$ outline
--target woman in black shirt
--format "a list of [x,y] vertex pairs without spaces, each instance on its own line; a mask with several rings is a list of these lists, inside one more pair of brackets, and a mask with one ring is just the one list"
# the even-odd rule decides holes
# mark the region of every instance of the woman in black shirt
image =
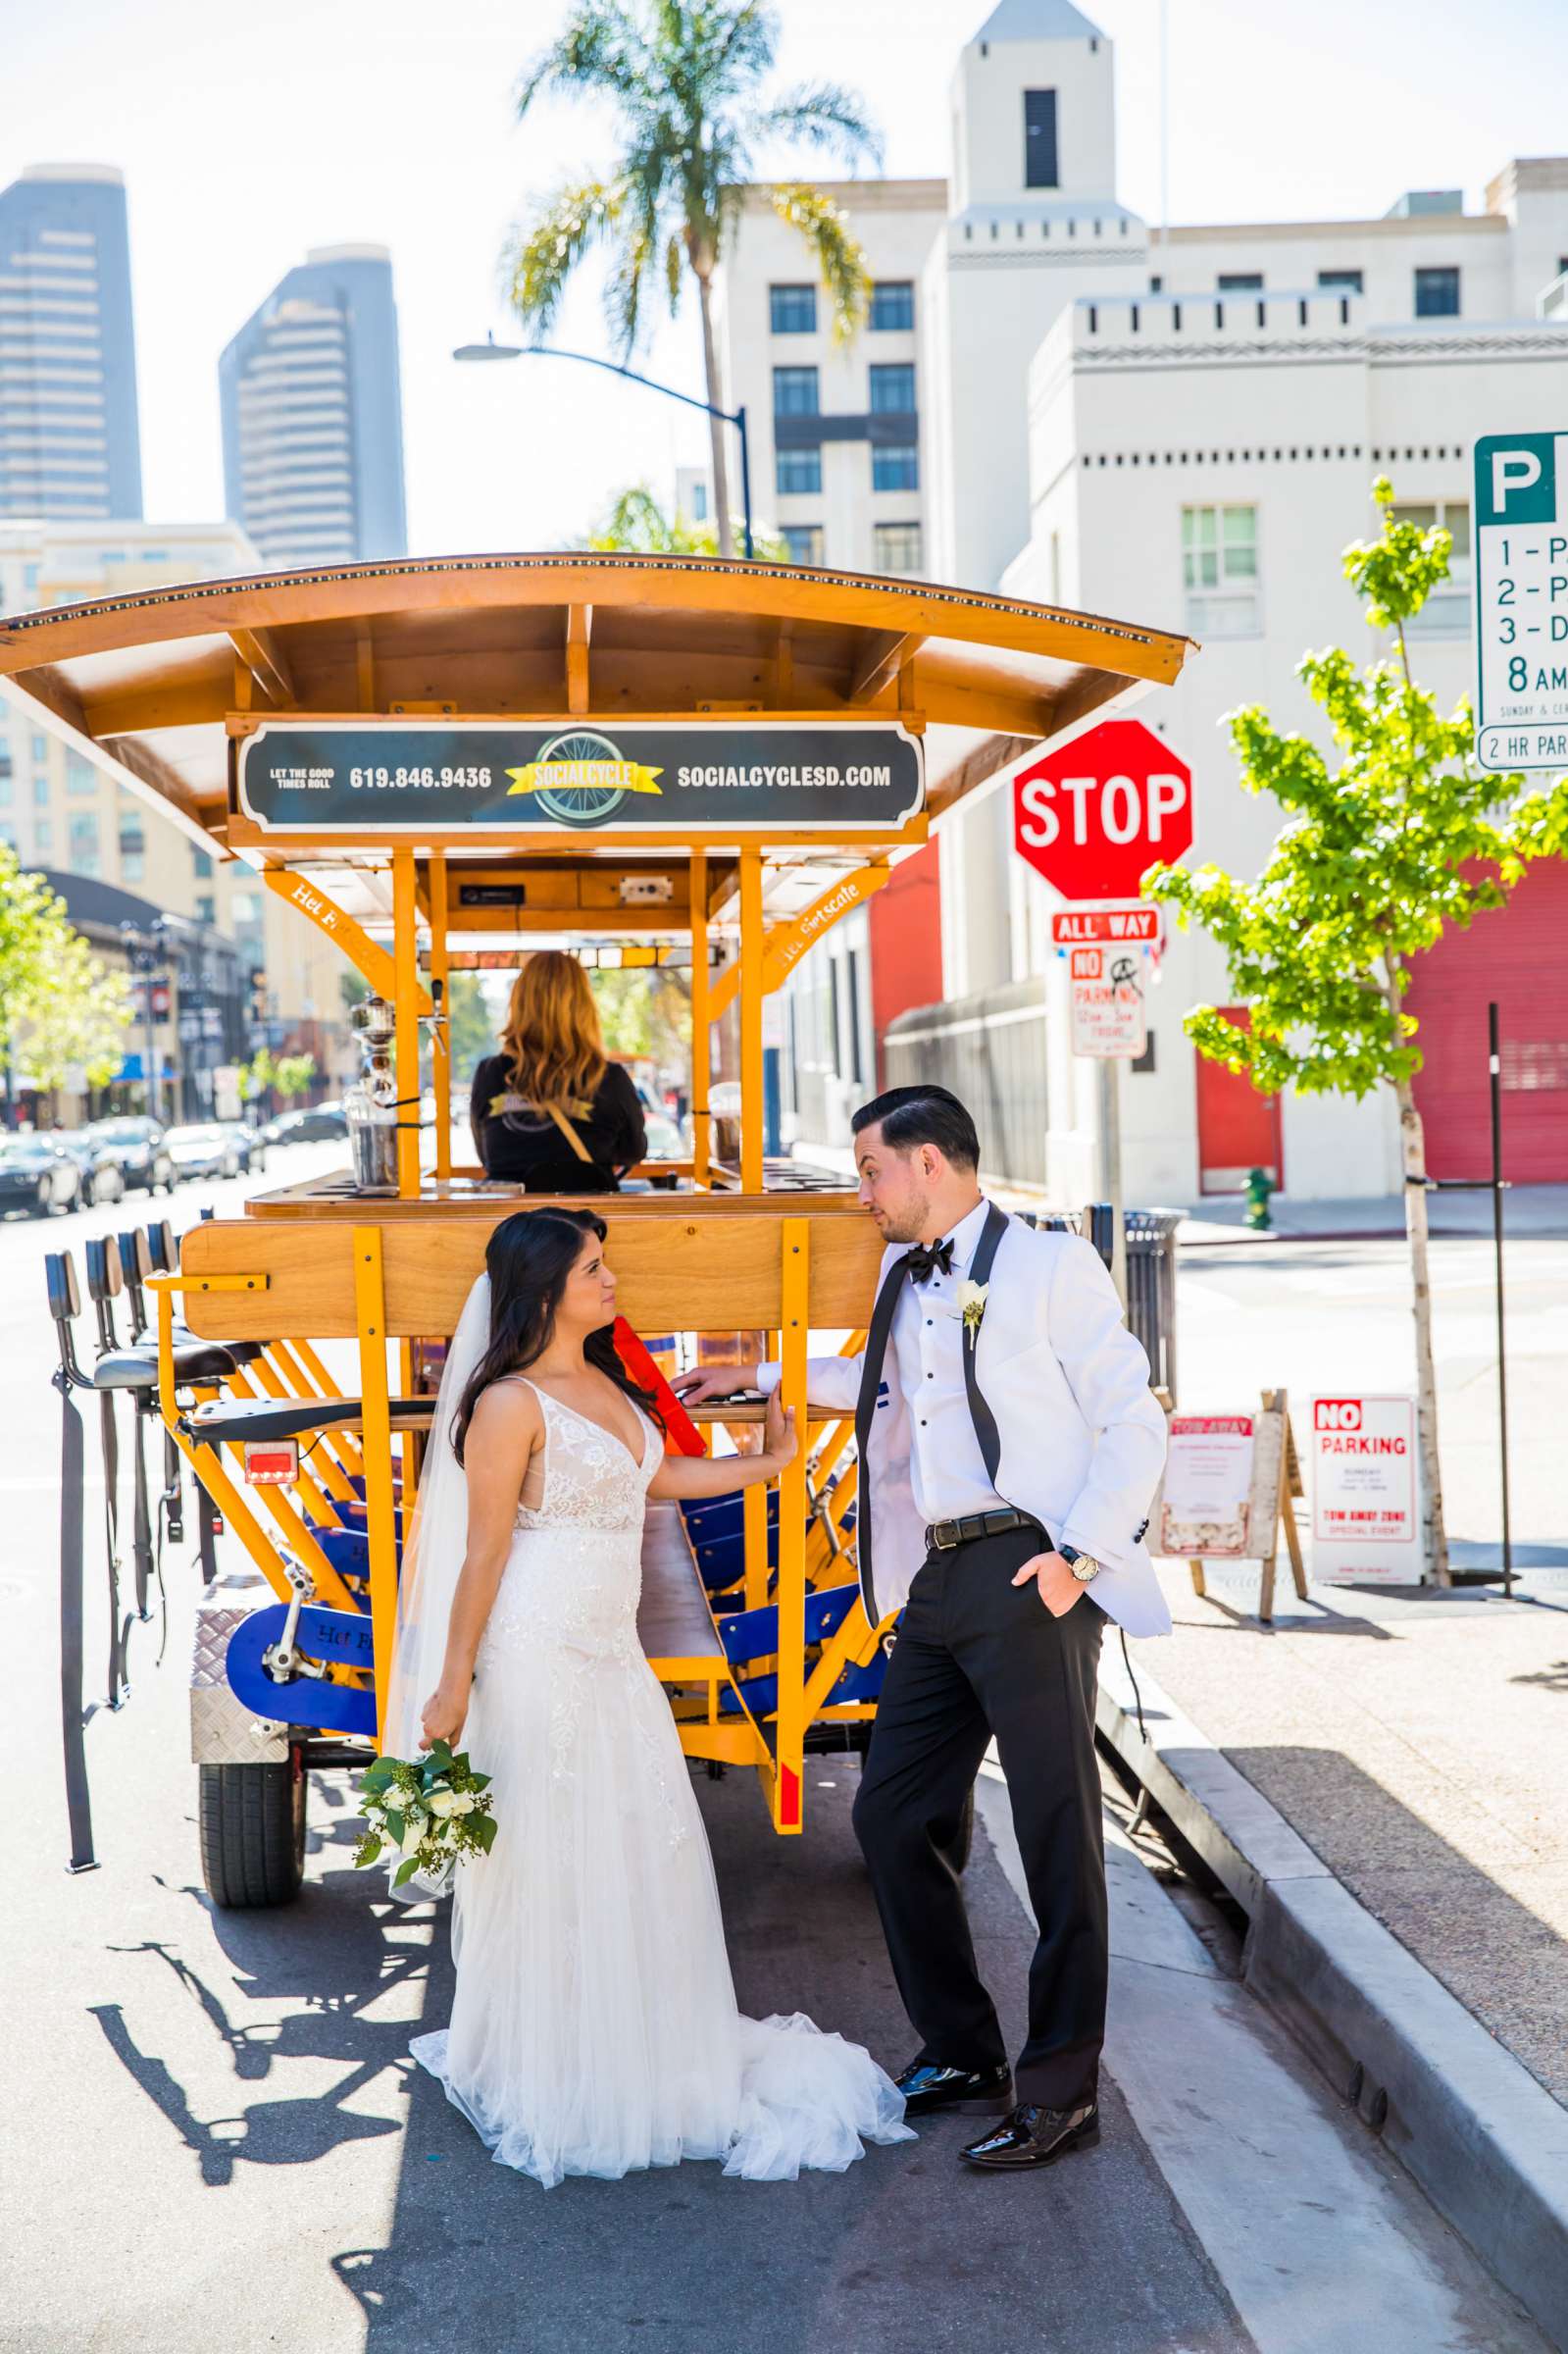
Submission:
[[474,1077],[470,1119],[479,1156],[488,1176],[522,1183],[530,1193],[604,1193],[618,1190],[621,1178],[645,1155],[646,1134],[641,1104],[628,1072],[606,1058],[597,1013],[585,972],[575,957],[560,951],[539,951],[527,958],[514,985],[500,1053],[482,1059]]

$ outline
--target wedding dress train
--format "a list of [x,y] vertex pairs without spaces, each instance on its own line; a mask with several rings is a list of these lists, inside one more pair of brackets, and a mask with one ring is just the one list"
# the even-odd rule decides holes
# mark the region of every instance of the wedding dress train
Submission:
[[533,1384],[545,1420],[544,1488],[538,1509],[520,1508],[515,1538],[479,1654],[464,1745],[491,1779],[498,1832],[488,1857],[458,1865],[451,1924],[457,1989],[449,2027],[418,2037],[409,2048],[489,2145],[494,2159],[552,2186],[569,2175],[607,2176],[694,2158],[723,2160],[725,2173],[754,2179],[794,2178],[803,2168],[841,2171],[863,2154],[863,2142],[913,2139],[896,2087],[865,2051],[798,2015],[756,2021],[737,2013],[709,1847],[667,1699],[648,1667],[635,1631],[646,1489],[661,1460],[658,1433],[644,1416],[641,1462],[614,1436]]

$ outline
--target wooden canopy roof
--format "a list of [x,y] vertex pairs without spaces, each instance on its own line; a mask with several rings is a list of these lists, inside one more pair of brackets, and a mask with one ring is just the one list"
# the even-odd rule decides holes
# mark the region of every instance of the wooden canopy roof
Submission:
[[[931,816],[1022,753],[1134,688],[1174,682],[1190,640],[1159,630],[931,584],[717,559],[569,552],[416,559],[174,586],[0,619],[0,678],[9,698],[86,751],[208,848],[229,849],[228,736],[263,716],[389,719],[413,713],[506,719],[776,716],[895,719],[926,738]],[[364,856],[337,850],[287,861],[336,873],[385,867],[387,848],[367,844]],[[583,837],[569,846],[580,863],[612,850]],[[502,853],[445,843],[452,855],[495,860]]]

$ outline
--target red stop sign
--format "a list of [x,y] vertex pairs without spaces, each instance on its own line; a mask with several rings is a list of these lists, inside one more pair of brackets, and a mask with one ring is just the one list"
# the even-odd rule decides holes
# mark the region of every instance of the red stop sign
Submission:
[[1188,765],[1138,720],[1115,718],[1023,768],[1014,779],[1015,847],[1065,897],[1076,900],[1137,897],[1139,877],[1152,863],[1180,859],[1192,845],[1191,776]]

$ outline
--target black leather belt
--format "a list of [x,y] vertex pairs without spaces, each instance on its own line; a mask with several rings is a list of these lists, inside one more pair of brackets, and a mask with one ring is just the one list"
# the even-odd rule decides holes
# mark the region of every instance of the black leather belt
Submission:
[[925,1533],[928,1549],[950,1550],[964,1544],[1025,1528],[1035,1529],[1043,1536],[1039,1523],[1031,1515],[1009,1507],[927,1525]]

